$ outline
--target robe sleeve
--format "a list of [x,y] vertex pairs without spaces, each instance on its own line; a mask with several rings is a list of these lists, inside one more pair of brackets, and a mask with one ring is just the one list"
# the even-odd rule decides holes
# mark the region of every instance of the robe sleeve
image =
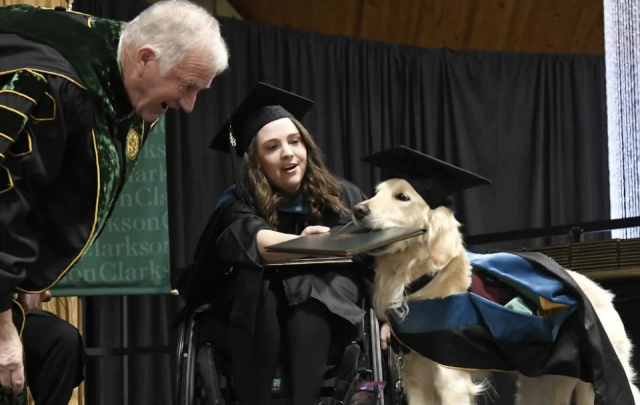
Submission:
[[[33,109],[45,96],[48,86],[46,78],[39,73],[29,70],[21,70],[9,75],[0,77],[0,127],[0,193],[7,192],[13,188],[13,181],[9,169],[3,164],[11,152],[11,148],[25,130]],[[25,271],[12,265],[16,258],[2,250],[4,246],[0,245],[0,313],[10,309],[12,304],[12,296],[16,287],[26,276]]]
[[251,207],[236,199],[230,199],[216,211],[221,222],[220,233],[216,238],[215,247],[221,259],[231,264],[251,268],[262,268],[263,262],[257,244],[257,235],[260,230],[270,229],[268,223],[263,219],[257,215]]
[[40,74],[29,70],[20,70],[12,75],[9,79],[2,87],[0,91],[0,164],[3,163],[11,146],[16,142],[18,138],[25,128],[33,109],[44,96],[48,86],[46,78]]

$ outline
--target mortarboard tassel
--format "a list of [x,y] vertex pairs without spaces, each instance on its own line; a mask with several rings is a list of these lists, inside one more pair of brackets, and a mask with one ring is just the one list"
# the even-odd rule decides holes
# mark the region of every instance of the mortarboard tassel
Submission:
[[239,173],[235,161],[237,154],[236,148],[237,142],[233,134],[231,120],[229,123],[229,131],[230,155],[234,180],[236,186],[237,194],[238,198],[244,203],[250,205],[250,200],[247,196],[243,187],[239,179]]

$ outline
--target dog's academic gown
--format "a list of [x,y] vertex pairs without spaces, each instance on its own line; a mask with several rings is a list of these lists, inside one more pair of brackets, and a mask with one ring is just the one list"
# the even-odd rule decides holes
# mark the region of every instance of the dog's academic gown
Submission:
[[[480,255],[468,253],[474,272],[472,287],[469,292],[444,298],[408,301],[409,313],[403,321],[393,313],[389,314],[392,331],[392,344],[397,348],[414,351],[444,366],[469,370],[516,371],[530,377],[550,374],[573,377],[594,384],[596,405],[632,405],[634,401],[627,377],[608,337],[589,299],[569,274],[552,259],[540,253],[521,252]],[[408,293],[417,291],[431,280],[426,276],[408,287]]]
[[10,309],[15,291],[40,292],[51,288],[74,266],[101,232],[127,177],[133,168],[151,126],[136,115],[127,95],[118,67],[116,53],[123,24],[82,14],[41,8],[27,5],[0,7],[0,312]]

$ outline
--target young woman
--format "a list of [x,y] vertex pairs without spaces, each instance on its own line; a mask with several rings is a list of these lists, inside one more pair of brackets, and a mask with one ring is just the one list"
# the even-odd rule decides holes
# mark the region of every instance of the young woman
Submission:
[[356,331],[356,326],[365,316],[359,304],[364,292],[365,271],[370,268],[366,262],[330,265],[265,266],[289,261],[301,256],[268,252],[265,247],[302,236],[327,232],[331,228],[351,221],[351,207],[366,198],[356,186],[331,174],[325,166],[321,152],[308,132],[298,121],[308,110],[312,101],[261,83],[246,98],[214,141],[211,147],[243,156],[244,163],[236,185],[228,190],[220,200],[198,249],[200,275],[191,281],[191,289],[203,298],[203,287],[216,285],[215,292],[208,288],[206,300],[217,299],[215,305],[228,309],[233,373],[236,397],[241,404],[268,405],[276,362],[280,351],[288,361],[292,385],[293,402],[297,405],[313,405],[318,398],[331,344],[346,344]]

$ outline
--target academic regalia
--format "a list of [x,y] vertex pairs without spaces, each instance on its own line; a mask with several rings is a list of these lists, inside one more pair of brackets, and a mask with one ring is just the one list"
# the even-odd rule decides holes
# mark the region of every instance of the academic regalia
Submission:
[[[413,351],[442,365],[470,370],[515,371],[531,377],[549,374],[576,378],[594,385],[597,405],[625,405],[634,403],[627,377],[608,337],[588,298],[565,269],[548,257],[538,253],[504,253],[483,255],[467,253],[474,270],[470,291],[440,299],[408,300],[408,316],[401,320],[394,311],[387,314],[392,332],[392,345],[399,351]],[[388,170],[384,178],[398,178],[407,180],[432,208],[447,205],[449,194],[488,183],[487,179],[405,147],[398,147],[375,154],[364,159],[373,165]],[[404,288],[407,296],[417,292],[438,276],[425,275]]]
[[135,115],[122,81],[116,59],[119,35],[124,24],[77,13],[45,9],[26,5],[0,7],[0,155],[0,312],[10,307],[11,294],[17,289],[26,292],[40,292],[52,287],[69,271],[100,233],[126,178],[136,163],[139,151],[151,126]]
[[[363,294],[362,283],[371,282],[372,259],[355,258],[355,264],[333,265],[330,270],[327,265],[294,266],[290,269],[269,267],[265,269],[257,247],[256,236],[259,231],[270,227],[243,198],[237,187],[233,185],[221,198],[197,246],[195,264],[187,269],[182,275],[179,289],[192,309],[211,301],[227,315],[231,324],[249,332],[253,331],[256,309],[274,274],[283,285],[289,304],[294,305],[312,298],[319,300],[333,313],[355,325],[363,319],[364,311],[357,305]],[[242,156],[249,146],[251,140],[263,126],[272,121],[286,117],[300,119],[312,105],[312,101],[260,82],[243,101],[211,144],[214,149]],[[276,230],[283,233],[300,234],[306,226],[319,225],[331,227],[351,222],[351,214],[328,211],[317,219],[308,219],[304,198],[300,195],[289,196],[287,203],[278,207],[279,226]],[[336,177],[342,186],[343,204],[348,209],[367,198],[358,187],[343,179]],[[234,142],[229,144],[231,126]]]
[[[76,264],[101,232],[127,177],[136,163],[139,151],[152,126],[136,116],[121,79],[116,54],[123,23],[106,20],[79,13],[47,9],[26,5],[0,7],[0,313],[12,307],[11,297],[16,290],[29,293],[38,293],[51,288]],[[17,328],[21,331],[25,316],[15,301],[13,305]]]

